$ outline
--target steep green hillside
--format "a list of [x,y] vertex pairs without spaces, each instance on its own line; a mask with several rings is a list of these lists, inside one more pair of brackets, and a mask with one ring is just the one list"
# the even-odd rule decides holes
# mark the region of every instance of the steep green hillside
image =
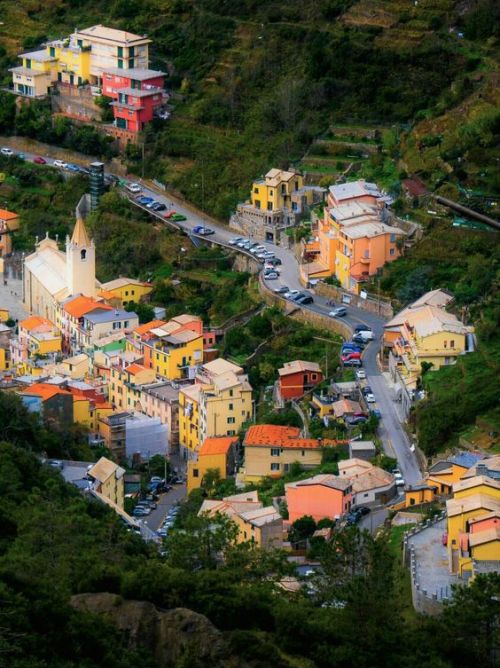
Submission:
[[[147,172],[181,189],[188,198],[221,217],[226,217],[238,199],[246,194],[250,180],[272,165],[297,164],[313,139],[333,122],[357,121],[400,125],[409,130],[414,120],[434,118],[462,104],[491,85],[495,62],[497,31],[494,18],[498,5],[492,0],[458,3],[448,0],[421,0],[417,5],[409,0],[270,0],[117,0],[105,4],[95,0],[38,2],[5,0],[0,38],[7,51],[0,50],[0,65],[7,80],[6,68],[20,48],[38,45],[44,38],[65,35],[76,27],[99,22],[149,35],[153,40],[154,66],[169,71],[175,111],[171,121],[151,127],[146,136]],[[436,180],[452,177],[464,180],[477,171],[478,160],[470,153],[469,138],[463,138],[468,157],[455,172],[415,148],[421,134],[433,136],[442,130],[420,126],[403,143],[404,157],[410,169],[422,169]],[[488,129],[479,133],[496,135],[496,124],[488,110],[485,104]],[[489,138],[487,162],[497,158]],[[130,164],[139,163],[138,151],[129,152]],[[461,116],[449,116],[453,134]]]

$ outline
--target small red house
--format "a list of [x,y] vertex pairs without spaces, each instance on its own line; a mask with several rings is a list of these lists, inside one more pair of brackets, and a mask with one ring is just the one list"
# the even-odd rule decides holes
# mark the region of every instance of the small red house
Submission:
[[133,132],[139,132],[153,119],[155,110],[163,105],[166,100],[166,95],[164,89],[164,73],[147,69],[134,68],[126,70],[111,68],[103,73],[102,94],[113,99],[112,105],[116,123],[116,127]]
[[302,397],[308,391],[318,384],[322,382],[323,376],[320,366],[316,363],[300,360],[293,360],[295,361],[285,363],[283,368],[278,369],[279,379],[279,391],[283,399],[293,399]]

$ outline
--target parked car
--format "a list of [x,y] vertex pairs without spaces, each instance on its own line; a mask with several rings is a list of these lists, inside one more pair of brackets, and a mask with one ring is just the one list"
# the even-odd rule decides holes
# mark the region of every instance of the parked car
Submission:
[[131,193],[136,194],[142,192],[142,187],[137,183],[128,183],[125,187],[126,190]]
[[379,419],[381,419],[382,416],[380,410],[378,409],[372,409],[370,412],[370,414],[378,418]]
[[290,299],[292,299],[300,294],[301,294],[299,290],[291,290],[285,293],[284,294],[285,298]]
[[252,254],[257,255],[266,251],[266,249],[264,246],[260,245],[253,247],[250,251]]
[[371,512],[371,508],[367,506],[363,506],[356,508],[356,511],[362,515],[360,516],[364,516],[370,513]]
[[366,378],[366,373],[364,369],[358,369],[356,372],[356,376],[357,380],[361,380]]
[[302,292],[298,292],[298,294],[296,294],[291,297],[290,296],[290,300],[296,302],[299,298],[307,296]]
[[304,297],[300,297],[296,299],[296,303],[303,305],[307,305],[313,303],[314,301],[313,297],[310,295],[305,295]]
[[232,246],[236,245],[243,240],[242,239],[241,237],[236,237],[234,238],[233,238],[228,241],[229,245],[233,245]]
[[36,156],[33,160],[34,163],[37,164],[46,164],[46,160],[42,157],[40,156]]
[[175,215],[176,215],[176,211],[175,210],[171,210],[164,214],[164,218],[170,219],[171,218]]
[[171,219],[177,222],[186,221],[187,219],[188,218],[184,215],[179,213],[174,213],[171,217]]
[[358,332],[356,336],[361,338],[363,341],[367,342],[373,340],[374,336],[372,331],[370,330],[362,330]]
[[76,165],[72,163],[66,163],[64,168],[68,171],[75,173],[76,173],[80,172],[80,168]]
[[137,517],[146,516],[147,516],[151,513],[151,509],[149,507],[141,506],[136,506],[133,511],[132,514]]
[[150,478],[150,483],[159,483],[164,482],[164,479],[158,476],[154,476]]
[[369,392],[364,394],[365,399],[367,403],[375,403],[376,400],[374,394],[371,392]]
[[360,333],[356,334],[352,337],[352,342],[356,343],[356,344],[364,346],[366,343],[366,339],[359,335],[359,334]]
[[25,154],[22,152],[17,154],[17,158],[21,160],[25,160]]
[[5,156],[8,157],[12,157],[14,154],[13,150],[7,147],[4,147],[0,149],[0,153]]
[[346,352],[341,355],[341,361],[344,363],[348,361],[356,359],[359,360],[361,359],[360,353],[353,351],[344,351]]
[[251,240],[247,238],[241,238],[240,240],[236,245],[241,248],[243,248],[245,244],[249,242]]
[[66,162],[62,160],[57,159],[55,160],[54,161],[53,166],[57,168],[65,168],[66,166]]
[[372,391],[371,387],[367,385],[368,386],[364,386],[361,391],[362,391],[363,395],[365,395],[369,393],[372,393]]
[[264,253],[256,255],[260,259],[266,260],[273,259],[274,257],[274,253],[270,251],[265,251]]
[[355,426],[359,424],[363,424],[367,422],[368,418],[365,416],[346,416],[344,420],[347,424],[351,426]]
[[150,203],[153,202],[153,198],[146,196],[141,196],[136,200],[140,205],[145,206]]
[[276,267],[282,265],[282,260],[279,258],[273,257],[275,258],[270,258],[268,261],[269,264],[271,264]]
[[147,208],[152,208],[153,206],[154,205],[158,203],[154,200],[153,200],[147,204]]
[[353,358],[349,358],[343,362],[344,366],[357,367],[361,367],[362,365],[362,361],[361,359]]
[[265,273],[264,276],[265,280],[275,280],[279,278],[279,274],[273,271],[271,272]]
[[335,308],[327,314],[331,317],[343,317],[347,315],[347,310],[345,307],[341,306]]
[[349,351],[361,353],[362,352],[361,348],[357,345],[353,343],[349,342],[346,342],[342,344],[341,352],[348,351]]
[[155,202],[153,206],[151,206],[151,209],[156,212],[158,212],[162,211],[166,209],[166,205],[163,203],[159,202]]
[[354,331],[354,332],[367,331],[371,331],[371,327],[368,326],[363,324],[362,324],[355,326]]
[[281,286],[279,287],[274,289],[274,292],[277,294],[285,295],[288,291],[289,293],[289,288],[286,286]]

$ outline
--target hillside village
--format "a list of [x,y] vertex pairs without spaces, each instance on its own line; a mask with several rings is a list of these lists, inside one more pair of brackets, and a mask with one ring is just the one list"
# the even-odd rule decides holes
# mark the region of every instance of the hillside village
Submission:
[[[144,142],[142,175],[98,161],[67,163],[55,147],[49,156],[22,151],[7,142],[0,152],[2,203],[40,188],[14,170],[53,175],[64,185],[78,182],[86,191],[73,204],[65,240],[45,229],[33,240],[23,213],[0,208],[0,394],[0,442],[25,425],[19,443],[35,442],[33,465],[65,488],[72,504],[88,503],[94,514],[118,520],[109,543],[130,540],[130,554],[143,560],[118,593],[148,599],[135,579],[140,569],[158,568],[156,587],[163,588],[162,566],[193,576],[238,571],[272,589],[270,596],[340,615],[352,604],[350,587],[375,562],[383,572],[386,557],[399,590],[395,597],[410,618],[438,624],[466,597],[491,584],[495,601],[500,570],[500,444],[496,403],[488,380],[464,429],[436,428],[436,442],[419,421],[438,384],[470,367],[469,384],[479,355],[487,355],[487,372],[495,376],[494,334],[485,323],[494,316],[494,278],[477,301],[463,298],[464,286],[458,278],[450,290],[444,263],[430,282],[431,267],[410,264],[433,230],[433,218],[450,207],[431,198],[420,176],[402,174],[396,188],[348,173],[312,177],[288,161],[273,165],[247,185],[249,194],[223,222],[192,205],[162,182],[144,177]],[[19,54],[21,65],[9,68],[18,108],[56,96],[55,116],[92,124],[113,138],[119,153],[132,152],[155,123],[170,118],[164,71],[150,69],[149,37],[97,24]],[[171,235],[175,249],[163,264],[100,281],[97,268],[110,247],[100,246],[99,213],[119,203],[124,229],[130,220],[158,235]],[[228,275],[243,274],[239,310],[220,323],[209,316],[205,296],[188,300],[184,286],[200,272],[213,279],[204,285],[212,298]],[[467,208],[468,222],[480,221],[484,244],[496,248],[497,219]],[[115,591],[112,572],[75,588],[72,593]],[[152,596],[157,609],[185,607],[178,594],[172,607]],[[211,610],[192,599],[189,605],[210,617]],[[383,595],[370,601],[372,620]],[[488,640],[487,662],[499,649]],[[221,648],[203,653],[206,666]],[[70,604],[92,612],[94,602]],[[188,662],[190,638],[179,655]],[[311,665],[343,665],[316,658]],[[30,200],[19,199],[24,213]],[[123,273],[133,264],[122,259]]]

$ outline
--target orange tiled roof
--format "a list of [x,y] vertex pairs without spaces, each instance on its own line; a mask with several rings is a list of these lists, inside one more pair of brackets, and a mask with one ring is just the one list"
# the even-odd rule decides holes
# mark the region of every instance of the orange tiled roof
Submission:
[[244,446],[262,446],[266,447],[273,446],[285,448],[310,449],[314,449],[329,445],[337,445],[344,442],[344,441],[310,439],[300,438],[300,429],[296,427],[292,427],[272,425],[254,425],[249,428],[246,434],[244,442]]
[[4,209],[0,209],[0,219],[3,220],[11,220],[19,217],[19,214],[15,213],[9,211]]
[[98,308],[105,310],[112,310],[112,307],[101,302],[96,301],[95,299],[84,296],[79,296],[64,305],[64,310],[71,316],[78,318]]
[[136,363],[132,363],[127,367],[124,370],[133,375],[140,373],[147,369],[144,366]]
[[117,298],[116,294],[108,290],[100,290],[98,294],[100,296],[104,298],[105,299],[117,299]]
[[62,389],[56,385],[48,383],[35,383],[22,391],[22,394],[35,395],[40,397],[44,401],[49,399],[58,394],[71,395],[71,393],[66,390]]
[[19,325],[22,328],[28,331],[30,331],[42,325],[47,325],[53,328],[53,324],[50,321],[43,317],[39,316],[33,315],[20,322]]
[[161,326],[167,324],[166,321],[160,320],[153,320],[153,321],[140,325],[132,331],[139,335],[147,334],[150,330]]
[[237,442],[238,438],[233,436],[228,437],[210,437],[205,439],[198,452],[201,455],[210,455],[227,454],[227,453],[232,445]]

